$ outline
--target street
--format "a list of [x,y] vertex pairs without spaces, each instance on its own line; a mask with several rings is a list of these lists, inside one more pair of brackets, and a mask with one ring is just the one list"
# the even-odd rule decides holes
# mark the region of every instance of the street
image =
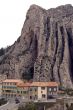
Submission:
[[13,101],[12,103],[8,102],[8,103],[0,107],[0,110],[15,110],[16,109],[17,110],[19,104],[15,104]]

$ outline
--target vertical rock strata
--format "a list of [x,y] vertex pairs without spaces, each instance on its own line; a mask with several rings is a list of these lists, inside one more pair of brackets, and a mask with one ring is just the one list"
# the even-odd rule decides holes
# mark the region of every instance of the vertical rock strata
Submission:
[[34,81],[56,81],[61,85],[65,87],[72,87],[73,75],[73,33],[73,7],[70,5],[60,6],[54,9],[45,10],[38,6],[34,5],[32,5],[29,9],[26,16],[26,19],[21,32],[21,35],[17,40],[9,49],[7,47],[5,54],[0,57],[0,73],[3,74],[7,74],[8,78],[17,78],[32,79],[32,77]]

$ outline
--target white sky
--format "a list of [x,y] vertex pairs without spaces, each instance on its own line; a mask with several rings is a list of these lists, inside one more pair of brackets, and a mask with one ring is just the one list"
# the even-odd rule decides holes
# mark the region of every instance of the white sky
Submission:
[[46,9],[47,9],[59,6],[60,5],[68,4],[72,4],[73,6],[73,0],[0,0],[0,48],[3,47],[7,47],[5,46],[11,45],[13,44],[16,39],[17,41],[17,39],[20,35],[23,24],[25,20],[27,10],[29,9],[30,5],[35,4],[41,6]]

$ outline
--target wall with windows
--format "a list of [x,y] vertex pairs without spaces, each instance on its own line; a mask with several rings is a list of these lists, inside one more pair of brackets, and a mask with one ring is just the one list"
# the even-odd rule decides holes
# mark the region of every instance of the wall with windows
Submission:
[[38,100],[40,100],[43,99],[41,100],[47,99],[47,87],[38,87]]
[[58,86],[54,85],[56,86],[52,85],[51,87],[51,83],[49,87],[49,85],[45,85],[44,83],[44,86],[37,83],[34,85],[34,82],[32,86],[31,84],[26,84],[25,82],[25,84],[18,81],[19,84],[18,84],[14,82],[3,82],[2,85],[2,92],[3,96],[10,97],[16,97],[14,96],[20,97],[27,98],[31,100],[47,100],[51,94],[51,96],[56,96],[58,91]]
[[58,91],[58,87],[54,86],[55,87],[48,87],[47,90],[47,96],[49,99],[49,96],[56,96]]
[[28,87],[17,87],[17,96],[20,97],[24,98],[28,98],[28,92],[29,94]]
[[6,82],[5,84],[5,81],[2,85],[2,92],[3,96],[10,97],[15,97],[17,94],[17,88],[16,83],[11,82],[13,83],[10,82]]
[[29,90],[29,99],[32,100],[37,100],[38,98],[38,87],[30,87]]

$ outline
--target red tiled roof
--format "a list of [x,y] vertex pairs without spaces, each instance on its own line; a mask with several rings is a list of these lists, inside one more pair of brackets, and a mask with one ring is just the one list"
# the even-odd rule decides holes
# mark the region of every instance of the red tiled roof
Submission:
[[53,86],[58,86],[58,83],[56,82],[23,82],[22,80],[18,79],[7,79],[2,82],[12,82],[16,83],[18,87],[27,87],[31,86],[44,87],[44,86],[49,87],[47,86],[51,87],[49,86],[55,87]]
[[26,83],[28,82],[24,83],[18,83],[17,86],[20,87],[29,87],[31,83]]
[[51,87],[58,86],[58,83],[56,82],[35,82],[29,83],[25,82],[27,83],[20,83],[16,86],[21,87],[33,87],[31,86],[37,87],[35,86],[39,87],[43,87],[46,86],[47,87]]
[[47,86],[51,87],[49,86],[55,87],[53,86],[58,86],[58,83],[56,82],[32,82],[31,85],[32,86],[45,87],[43,86],[49,87]]
[[10,83],[12,82],[13,83],[22,83],[23,81],[19,79],[7,79],[2,82],[7,83],[5,82]]

